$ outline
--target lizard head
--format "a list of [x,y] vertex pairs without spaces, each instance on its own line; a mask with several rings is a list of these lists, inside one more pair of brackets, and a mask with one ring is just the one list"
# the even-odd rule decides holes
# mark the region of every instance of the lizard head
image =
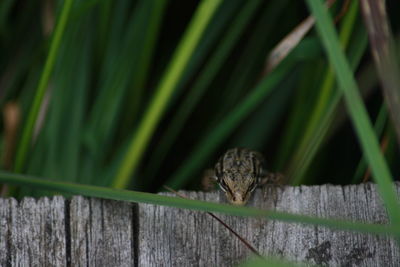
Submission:
[[263,157],[257,152],[242,148],[235,148],[229,150],[222,155],[215,165],[215,176],[220,187],[224,192],[229,202],[236,205],[245,205],[250,197],[252,193],[259,183],[260,176],[263,165]]
[[245,205],[257,185],[257,178],[249,174],[243,174],[227,172],[219,179],[218,183],[221,189],[224,191],[228,201],[233,204],[238,205]]

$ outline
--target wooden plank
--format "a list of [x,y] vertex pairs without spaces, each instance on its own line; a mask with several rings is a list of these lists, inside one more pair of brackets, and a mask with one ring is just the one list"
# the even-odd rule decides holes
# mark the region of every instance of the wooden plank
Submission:
[[[86,198],[78,196],[69,201],[59,197],[35,199],[26,198],[19,202],[14,199],[0,199],[0,266],[174,266],[234,266],[251,255],[247,248],[218,223],[205,213],[144,204],[137,205],[121,202]],[[391,238],[340,231],[334,231],[321,227],[308,226],[257,219],[218,215],[264,255],[282,256],[291,260],[331,266],[400,266],[400,253],[397,245]],[[334,186],[330,185],[275,188],[271,187],[256,191],[249,205],[265,209],[273,209],[303,214],[350,219],[383,224],[387,222],[387,215],[376,192],[376,186],[372,184],[353,186]],[[192,198],[218,202],[224,202],[223,193],[182,192]],[[396,190],[400,191],[399,183]]]
[[9,231],[11,224],[10,222],[11,218],[10,203],[11,199],[1,199],[0,197],[0,266],[5,266],[10,262],[9,257]]
[[64,200],[62,197],[55,197],[50,200],[49,198],[42,198],[38,200],[31,198],[26,198],[19,203],[14,199],[1,200],[4,207],[10,214],[4,216],[9,224],[7,229],[1,232],[1,243],[6,244],[7,249],[1,260],[1,266],[66,266],[66,260],[65,223]]
[[135,205],[130,203],[97,199],[89,199],[77,196],[72,199],[70,205],[70,222],[71,266],[133,266],[135,262],[135,245],[136,239],[134,236],[135,230],[134,223]]
[[[399,250],[393,239],[371,235],[353,233],[342,231],[334,231],[321,227],[305,227],[297,224],[220,215],[222,219],[255,247],[264,255],[281,256],[295,261],[332,266],[400,266],[400,257]],[[159,206],[140,204],[139,209],[139,243],[140,247],[139,258],[139,266],[157,266],[165,264],[171,266],[231,266],[237,264],[251,255],[248,249],[211,217],[204,213]],[[250,205],[264,209],[273,209],[301,214],[314,215],[328,218],[332,217],[378,223],[387,223],[387,216],[376,191],[376,186],[371,184],[353,186],[335,186],[331,185],[271,188],[256,191],[254,198],[250,201]],[[183,192],[191,198],[217,202],[224,201],[224,196],[220,193]]]
[[45,197],[38,200],[31,198],[24,198],[20,203],[13,199],[0,199],[0,266],[129,266],[133,266],[135,262],[135,253],[137,241],[134,234],[135,229],[134,224],[135,205],[129,203],[96,199],[89,199],[78,196],[73,198],[69,203],[62,197],[58,196],[51,199]]

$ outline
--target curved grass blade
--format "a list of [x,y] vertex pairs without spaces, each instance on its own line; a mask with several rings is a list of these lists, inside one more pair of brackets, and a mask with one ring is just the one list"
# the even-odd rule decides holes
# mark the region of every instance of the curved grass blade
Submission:
[[217,212],[230,215],[238,216],[262,218],[275,220],[328,227],[334,229],[345,230],[371,234],[400,236],[400,229],[392,225],[369,224],[358,222],[354,222],[346,220],[330,219],[301,215],[277,211],[271,211],[250,207],[237,206],[196,200],[185,199],[142,192],[87,185],[63,182],[58,182],[47,179],[42,179],[31,176],[17,174],[0,171],[0,182],[15,185],[73,194],[78,194],[86,196],[125,201],[151,204],[202,211],[209,212]]
[[374,178],[378,185],[378,189],[381,195],[388,212],[392,224],[400,229],[400,208],[393,182],[389,169],[382,154],[366,110],[364,106],[351,70],[349,65],[340,46],[332,21],[327,11],[319,0],[307,0],[307,3],[316,20],[317,29],[322,41],[330,62],[336,73],[339,85],[343,93],[348,110],[363,151],[371,167]]
[[23,130],[21,140],[18,147],[14,169],[17,172],[21,172],[24,167],[33,133],[35,123],[37,119],[42,102],[44,98],[47,86],[51,75],[54,68],[54,65],[64,32],[70,13],[72,6],[73,0],[65,0],[60,14],[59,20],[54,31],[50,46],[49,54],[48,55],[45,64],[33,102],[26,122]]
[[177,48],[175,53],[167,69],[165,74],[160,83],[153,98],[138,127],[137,131],[130,142],[127,154],[123,160],[113,183],[112,186],[116,188],[124,188],[128,185],[130,176],[134,173],[143,155],[145,149],[169,101],[189,59],[200,39],[205,28],[215,12],[221,1],[219,0],[203,0],[199,5],[193,18],[185,33],[181,42]]

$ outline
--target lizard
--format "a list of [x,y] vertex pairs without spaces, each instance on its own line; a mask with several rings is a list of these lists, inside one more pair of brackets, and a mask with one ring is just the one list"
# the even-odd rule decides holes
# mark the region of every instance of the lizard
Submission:
[[256,187],[261,186],[267,183],[279,183],[283,175],[270,173],[265,169],[265,160],[261,153],[245,148],[234,148],[228,150],[220,157],[215,165],[214,170],[209,170],[207,176],[215,181],[224,192],[227,199],[231,204],[238,205],[245,205]]

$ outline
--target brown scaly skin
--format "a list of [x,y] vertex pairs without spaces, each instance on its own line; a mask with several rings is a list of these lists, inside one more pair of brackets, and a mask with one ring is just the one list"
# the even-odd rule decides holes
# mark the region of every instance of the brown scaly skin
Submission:
[[260,153],[244,148],[233,148],[225,152],[219,159],[215,166],[215,178],[218,184],[225,194],[229,202],[236,205],[245,205],[256,187],[261,184],[263,179],[267,174],[264,167],[264,158]]

